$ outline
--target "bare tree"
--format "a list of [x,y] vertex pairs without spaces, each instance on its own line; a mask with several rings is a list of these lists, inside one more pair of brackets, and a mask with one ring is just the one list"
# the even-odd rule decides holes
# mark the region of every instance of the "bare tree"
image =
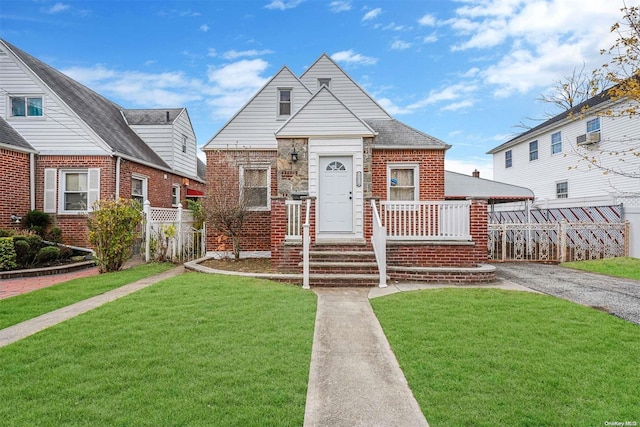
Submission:
[[[606,81],[600,74],[595,72],[590,75],[584,71],[586,66],[584,63],[581,69],[574,68],[572,74],[555,81],[549,93],[540,95],[537,100],[557,107],[559,111],[568,111],[604,90],[606,86]],[[551,117],[557,114],[549,112],[546,116]]]

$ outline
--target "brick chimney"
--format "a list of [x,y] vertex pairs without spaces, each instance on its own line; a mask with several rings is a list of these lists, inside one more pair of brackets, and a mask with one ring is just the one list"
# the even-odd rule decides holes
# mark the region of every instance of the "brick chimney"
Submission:
[[472,176],[476,178],[479,178],[480,176],[480,172],[476,169],[472,172]]

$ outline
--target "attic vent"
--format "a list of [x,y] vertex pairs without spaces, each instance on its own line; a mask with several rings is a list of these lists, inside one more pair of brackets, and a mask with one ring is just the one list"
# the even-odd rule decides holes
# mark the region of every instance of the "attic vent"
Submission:
[[170,120],[170,112],[168,111],[166,111],[166,122],[169,122]]

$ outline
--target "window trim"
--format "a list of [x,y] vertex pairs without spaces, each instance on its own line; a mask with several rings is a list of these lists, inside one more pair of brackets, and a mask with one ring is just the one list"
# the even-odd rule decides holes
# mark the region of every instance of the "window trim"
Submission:
[[[61,168],[57,170],[57,176],[59,185],[57,191],[58,197],[57,212],[60,214],[81,214],[91,212],[93,205],[100,197],[100,168]],[[66,174],[85,174],[87,178],[87,190],[81,193],[86,193],[87,205],[84,209],[78,209],[68,210],[65,206],[65,195],[69,193],[66,189]],[[72,193],[79,193],[81,192],[75,191]]]
[[[142,193],[141,195],[142,199],[141,206],[143,206],[144,202],[149,199],[148,198],[148,177],[144,175],[136,173],[132,173],[131,176],[131,181],[136,180],[138,180],[142,182]],[[131,186],[131,198],[134,199],[133,188],[133,183]]]
[[[293,112],[293,87],[277,87],[276,117],[279,119],[286,119],[292,116]],[[281,108],[280,109],[282,103],[289,103],[289,114],[280,114]],[[289,92],[289,101],[281,101],[281,94],[284,90]]]
[[[534,141],[529,142],[529,161],[533,161],[538,160],[539,156],[539,147],[538,140],[534,140]],[[533,144],[535,144],[535,149],[533,149]]]
[[[601,128],[600,117],[595,117],[595,118],[587,120],[586,123],[586,131],[587,133],[596,132],[600,132]],[[597,123],[597,128],[593,127],[595,128],[590,129],[590,124],[592,124],[593,123]]]
[[[561,153],[563,148],[561,131],[558,131],[551,134],[551,154],[553,155]],[[557,135],[558,137],[558,141],[554,142],[554,136]],[[559,151],[555,151],[556,147],[557,149],[559,147]]]
[[182,134],[182,153],[187,153],[188,139],[188,138],[186,135]]
[[172,207],[178,207],[178,206],[181,202],[181,189],[179,184],[172,184],[171,199]]
[[505,159],[504,157],[505,163],[505,169],[511,168],[513,164],[513,154],[511,149],[506,151],[505,152]]
[[[391,200],[391,176],[392,170],[402,169],[405,170],[413,170],[413,175],[414,183],[413,187],[414,191],[413,200],[411,200],[415,202],[420,200],[419,175],[419,163],[411,162],[402,162],[400,163],[397,162],[393,163],[387,163],[387,175],[386,179],[387,195],[387,201],[394,202],[404,202],[399,200]],[[408,187],[402,187],[405,188],[410,188]]]
[[252,211],[271,211],[271,164],[256,163],[258,164],[250,164],[240,165],[239,170],[239,199],[242,204],[244,196],[245,180],[245,170],[262,170],[266,171],[266,206],[247,207],[247,210]]
[[[555,188],[556,199],[567,199],[569,194],[568,181],[569,180],[563,180],[559,181],[555,181],[556,190]],[[563,184],[565,185],[565,189],[566,191],[562,193],[559,192],[559,186],[561,185]]]
[[[44,118],[45,114],[45,98],[44,94],[10,94],[8,97],[8,105],[7,109],[8,113],[8,117],[15,119],[40,119]],[[28,99],[40,99],[40,110],[41,114],[37,115],[29,115]],[[24,107],[25,115],[13,115],[13,99],[23,99],[24,103]]]

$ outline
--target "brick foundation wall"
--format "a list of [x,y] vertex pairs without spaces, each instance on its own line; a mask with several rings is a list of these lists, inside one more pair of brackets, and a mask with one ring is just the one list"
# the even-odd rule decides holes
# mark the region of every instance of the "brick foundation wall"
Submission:
[[0,229],[20,229],[20,225],[12,222],[10,218],[12,214],[24,217],[30,209],[30,155],[26,153],[22,153],[10,150],[0,149],[0,164],[4,168],[0,174],[0,209]]

